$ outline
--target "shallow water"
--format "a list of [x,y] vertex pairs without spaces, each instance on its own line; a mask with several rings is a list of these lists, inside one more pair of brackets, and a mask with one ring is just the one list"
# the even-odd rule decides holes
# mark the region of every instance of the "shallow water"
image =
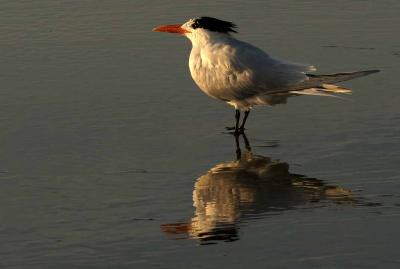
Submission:
[[[0,141],[1,145],[0,158],[0,268],[244,268],[289,268],[399,268],[400,185],[399,154],[400,116],[397,72],[400,66],[400,39],[398,32],[400,3],[396,1],[335,1],[330,3],[318,1],[190,1],[90,1],[10,1],[0,3]],[[230,107],[209,98],[199,91],[191,80],[187,65],[190,43],[182,37],[150,32],[154,26],[167,23],[178,23],[202,14],[234,21],[239,27],[238,37],[254,44],[281,58],[313,64],[323,73],[381,68],[381,73],[342,84],[355,90],[350,100],[318,97],[292,98],[287,105],[257,108],[250,115],[246,132],[249,146],[241,136],[239,153],[234,136],[224,133],[223,127],[233,122],[233,112]]]

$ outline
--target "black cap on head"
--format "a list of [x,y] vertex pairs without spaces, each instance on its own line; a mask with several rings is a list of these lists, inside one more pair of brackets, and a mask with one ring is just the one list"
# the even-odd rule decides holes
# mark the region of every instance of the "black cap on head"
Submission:
[[238,32],[233,28],[237,28],[235,24],[231,22],[225,21],[210,17],[201,17],[196,19],[195,19],[192,25],[190,26],[194,29],[199,28],[207,29],[206,30],[224,33],[234,32]]

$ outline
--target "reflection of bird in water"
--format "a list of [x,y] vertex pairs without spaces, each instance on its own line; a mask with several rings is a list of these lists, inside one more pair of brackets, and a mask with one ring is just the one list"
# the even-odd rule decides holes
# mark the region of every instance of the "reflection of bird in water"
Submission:
[[350,191],[339,187],[327,185],[320,180],[290,173],[288,164],[271,158],[253,154],[246,136],[243,134],[246,147],[246,151],[242,153],[239,144],[239,137],[235,135],[237,150],[237,159],[216,165],[198,179],[195,185],[193,193],[193,204],[195,208],[195,216],[187,223],[181,223],[165,224],[161,227],[164,232],[171,234],[181,234],[204,241],[217,240],[223,240],[230,241],[238,239],[236,223],[245,219],[254,218],[263,214],[274,213],[276,214],[283,211],[311,205],[319,202],[326,201],[343,204],[351,204],[355,202]]

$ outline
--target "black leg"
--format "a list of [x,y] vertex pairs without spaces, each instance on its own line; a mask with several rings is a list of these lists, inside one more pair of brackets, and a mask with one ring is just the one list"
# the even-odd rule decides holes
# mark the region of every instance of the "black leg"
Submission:
[[235,126],[233,127],[224,127],[228,130],[234,130],[235,133],[240,133],[239,123],[240,121],[240,110],[236,109],[235,112]]
[[239,129],[240,115],[240,110],[236,109],[235,112],[235,117],[236,121],[235,126],[235,133],[239,133]]
[[244,129],[245,124],[250,112],[250,110],[246,110],[244,116],[242,123],[240,127],[241,130],[245,130]]

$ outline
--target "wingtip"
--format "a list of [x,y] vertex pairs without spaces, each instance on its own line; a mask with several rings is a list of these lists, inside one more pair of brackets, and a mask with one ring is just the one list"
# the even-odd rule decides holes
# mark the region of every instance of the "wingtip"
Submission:
[[381,72],[381,70],[375,69],[373,70],[371,70],[363,71],[369,74],[371,74]]

